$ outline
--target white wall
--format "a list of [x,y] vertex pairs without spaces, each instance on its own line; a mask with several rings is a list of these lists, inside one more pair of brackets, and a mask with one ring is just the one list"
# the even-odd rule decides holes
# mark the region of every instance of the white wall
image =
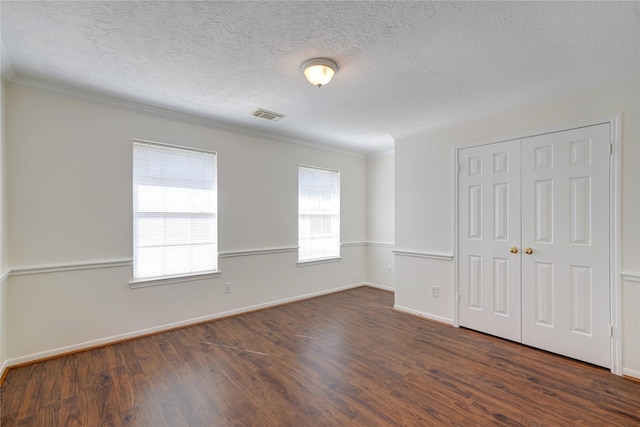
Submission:
[[367,279],[368,283],[391,291],[395,285],[395,264],[393,252],[395,240],[395,189],[394,152],[386,152],[381,154],[369,155],[367,159],[366,179],[367,187],[366,210],[367,214]]
[[[366,160],[364,156],[344,154],[214,128],[9,86],[7,90],[8,109],[8,247],[11,272],[7,286],[7,359],[13,364],[129,336],[310,295],[320,294],[366,281]],[[297,247],[297,165],[304,164],[341,170],[341,241],[350,244],[342,248],[342,261],[297,268],[296,251],[220,258],[221,275],[215,278],[131,290],[131,266],[118,264],[132,258],[132,154],[132,139],[136,138],[213,150],[218,153],[219,187],[219,249],[221,253]],[[222,293],[225,282],[232,282],[232,294]],[[98,264],[82,270],[84,263]]]
[[[623,373],[640,377],[640,284],[640,154],[640,82],[636,77],[594,88],[568,93],[493,115],[436,129],[431,131],[397,140],[395,145],[396,171],[396,246],[398,250],[411,250],[434,257],[396,257],[396,304],[437,319],[451,322],[453,318],[453,263],[449,258],[453,252],[453,194],[452,147],[458,143],[488,140],[537,129],[570,123],[610,114],[623,113],[622,126],[621,211],[621,268],[625,278],[622,284],[623,314]],[[441,290],[439,298],[427,296],[427,286],[437,284]]]

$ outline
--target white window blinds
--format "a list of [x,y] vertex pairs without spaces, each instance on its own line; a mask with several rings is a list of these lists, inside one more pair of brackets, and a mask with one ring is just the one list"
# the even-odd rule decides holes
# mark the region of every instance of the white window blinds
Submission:
[[298,255],[299,261],[306,261],[338,257],[340,256],[340,179],[339,172],[309,167],[299,166],[299,205],[298,214],[299,230],[298,234],[299,244],[299,250]]
[[135,141],[133,147],[133,215],[134,261],[133,272],[134,280],[179,276],[216,271],[218,267],[217,222],[217,178],[215,153],[186,149],[146,142]]

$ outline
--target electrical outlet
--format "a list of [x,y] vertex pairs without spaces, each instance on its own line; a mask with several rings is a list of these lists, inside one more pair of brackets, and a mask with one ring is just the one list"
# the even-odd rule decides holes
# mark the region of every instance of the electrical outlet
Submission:
[[431,296],[434,297],[438,297],[438,290],[439,292],[438,286],[432,285],[431,288]]
[[224,283],[224,293],[226,294],[230,294],[231,292],[231,282],[226,282],[228,283]]
[[393,270],[391,266],[388,266],[387,269],[387,274],[392,274]]

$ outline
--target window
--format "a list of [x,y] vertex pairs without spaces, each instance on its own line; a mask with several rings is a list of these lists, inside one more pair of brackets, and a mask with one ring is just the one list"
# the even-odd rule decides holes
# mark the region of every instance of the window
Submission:
[[299,166],[299,193],[298,197],[299,203],[298,215],[299,229],[298,233],[299,247],[298,257],[299,261],[309,261],[340,257],[340,172],[309,167]]
[[145,142],[135,140],[133,147],[133,274],[134,280],[147,280],[215,272],[218,268],[217,221],[217,188],[216,153]]

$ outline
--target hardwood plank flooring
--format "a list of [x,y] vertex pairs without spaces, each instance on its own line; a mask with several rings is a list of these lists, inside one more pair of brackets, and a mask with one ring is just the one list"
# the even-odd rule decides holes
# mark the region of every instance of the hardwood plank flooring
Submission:
[[393,311],[393,294],[375,288],[356,289],[82,352],[10,370],[1,391],[1,426],[14,426],[427,426],[448,425],[471,426],[561,426],[580,425],[603,426],[640,426],[640,383],[611,375],[607,370],[464,329],[457,329]]

